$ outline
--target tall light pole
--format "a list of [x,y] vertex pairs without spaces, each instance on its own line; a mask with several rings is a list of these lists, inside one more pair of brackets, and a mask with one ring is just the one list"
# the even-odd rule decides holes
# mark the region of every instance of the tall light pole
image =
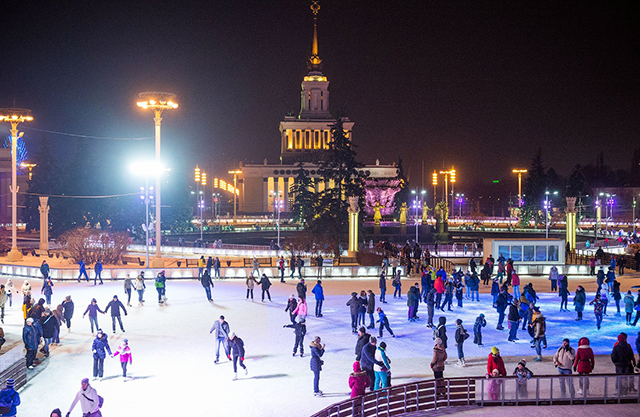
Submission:
[[438,179],[438,175],[437,171],[434,170],[433,174],[432,175],[432,183],[434,190],[433,196],[434,202],[434,208],[435,210],[436,202],[436,198]]
[[526,169],[513,169],[512,172],[517,174],[518,176],[518,196],[519,198],[518,203],[518,207],[521,208],[522,206],[522,174],[524,174],[528,172],[528,170]]
[[202,172],[201,177],[201,181],[200,200],[199,204],[200,208],[200,215],[201,225],[200,229],[201,233],[201,242],[203,242],[203,233],[204,217],[203,217],[206,206],[204,195],[205,195],[205,188],[207,183],[207,179],[206,172]]
[[134,174],[144,176],[145,182],[144,187],[140,187],[141,194],[139,199],[144,200],[145,206],[145,227],[144,225],[145,233],[146,259],[145,268],[149,268],[149,230],[150,226],[149,215],[149,205],[154,198],[153,194],[154,188],[149,186],[149,175],[158,175],[162,169],[153,162],[139,162],[131,165],[131,169]]
[[[273,200],[274,210],[274,217],[276,220],[277,237],[277,241],[278,251],[280,248],[280,214],[282,206],[282,196],[281,198],[282,192],[277,190],[277,192],[271,191],[274,201]],[[234,195],[235,197],[235,192]]]
[[558,191],[551,192],[547,190],[545,192],[545,200],[544,205],[546,216],[546,239],[548,239],[549,235],[549,224],[550,226],[549,218],[549,214],[550,204],[549,195],[554,195],[554,196],[558,195]]
[[[151,110],[154,114],[155,130],[155,157],[156,163],[159,167],[161,163],[161,123],[162,119],[161,115],[164,110],[175,109],[179,106],[175,101],[175,94],[160,92],[145,92],[138,95],[143,101],[136,102],[138,107]],[[157,172],[155,188],[156,188],[156,227],[156,255],[153,260],[152,267],[157,268],[163,268],[164,264],[161,253],[161,243],[162,239],[161,230],[161,180],[162,182],[161,172]]]
[[416,243],[419,243],[419,225],[420,219],[418,211],[422,204],[423,199],[426,195],[426,190],[411,190],[411,194],[415,196],[413,203],[413,207],[415,211],[415,235],[416,235],[415,239]]
[[18,131],[18,124],[33,120],[30,109],[10,108],[4,108],[0,110],[0,120],[11,124],[10,134],[11,132],[12,180],[11,186],[12,202],[12,246],[10,251],[7,256],[8,261],[14,262],[22,260],[22,254],[17,247],[17,195],[18,191],[17,180],[17,141],[19,137],[22,137],[23,133]]
[[[456,180],[456,171],[452,165],[452,170],[443,170],[439,172],[442,175],[444,175],[444,189],[445,203],[447,207],[447,211],[448,209],[448,182],[450,181],[452,185],[452,193],[453,191],[453,184],[455,184]],[[452,215],[453,213],[453,208],[452,210]]]
[[600,199],[596,196],[595,203],[596,214],[595,235],[595,242],[597,242],[601,218],[601,203]]
[[633,234],[635,234],[636,228],[636,218],[635,214],[636,210],[636,197],[634,194],[633,198],[632,211],[632,220]]
[[232,170],[227,172],[230,174],[233,174],[234,182],[233,198],[234,196],[233,203],[233,218],[234,222],[236,221],[237,209],[237,205],[236,200],[237,202],[237,176],[238,174],[242,174],[242,170]]
[[461,218],[461,208],[464,201],[464,194],[456,193],[456,201],[458,202],[459,206],[459,218]]

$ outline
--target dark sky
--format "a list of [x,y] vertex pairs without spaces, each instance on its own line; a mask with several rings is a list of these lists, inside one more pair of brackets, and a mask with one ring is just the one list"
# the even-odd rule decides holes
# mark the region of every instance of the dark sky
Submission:
[[[456,164],[460,189],[497,178],[508,178],[512,167],[528,166],[536,149],[542,146],[545,163],[566,174],[575,163],[594,163],[597,152],[604,150],[606,163],[628,169],[633,148],[639,146],[640,63],[637,7],[628,2],[542,1],[320,1],[319,25],[320,54],[330,83],[332,109],[344,108],[355,124],[354,137],[362,161],[389,163],[403,156],[415,184],[419,185],[421,160],[425,160],[426,182],[434,168]],[[313,33],[309,1],[147,1],[3,0],[1,22],[0,106],[16,105],[33,109],[35,128],[100,136],[133,137],[153,135],[152,115],[135,108],[137,93],[153,89],[178,93],[179,109],[166,115],[163,125],[163,147],[166,163],[177,169],[191,169],[197,163],[220,175],[240,160],[248,162],[276,161],[280,151],[278,125],[288,106],[299,110],[299,92]],[[130,160],[153,154],[153,141],[127,142],[87,140],[93,158],[104,158],[118,170]],[[50,136],[62,151],[77,144],[77,138]],[[34,152],[40,132],[26,131],[27,146]]]

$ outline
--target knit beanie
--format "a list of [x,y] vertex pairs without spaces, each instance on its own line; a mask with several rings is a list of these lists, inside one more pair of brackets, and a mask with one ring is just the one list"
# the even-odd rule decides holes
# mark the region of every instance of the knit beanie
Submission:
[[495,355],[499,354],[499,349],[495,346],[491,348],[491,353]]
[[6,382],[6,388],[13,388],[15,383],[14,379],[12,378],[8,378]]

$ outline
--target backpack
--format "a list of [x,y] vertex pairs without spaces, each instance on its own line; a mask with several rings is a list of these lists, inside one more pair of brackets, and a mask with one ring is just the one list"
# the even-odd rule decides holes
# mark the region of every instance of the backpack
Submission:
[[0,414],[5,415],[3,414],[7,414],[11,412],[12,405],[13,403],[13,399],[16,394],[16,392],[14,392],[14,393],[11,397],[5,398],[4,399],[0,401]]
[[[104,401],[103,397],[99,395],[98,396],[98,407],[101,408],[102,408]],[[92,402],[93,402],[93,400],[89,398],[83,393],[83,397],[88,400]]]

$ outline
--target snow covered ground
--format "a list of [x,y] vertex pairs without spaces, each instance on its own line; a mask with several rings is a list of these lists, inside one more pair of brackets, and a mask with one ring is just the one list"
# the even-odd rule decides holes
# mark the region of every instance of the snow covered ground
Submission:
[[[313,318],[313,294],[309,298],[309,316],[304,358],[291,356],[294,337],[292,329],[281,327],[290,321],[284,311],[288,295],[295,292],[296,279],[283,284],[274,280],[271,293],[273,302],[260,303],[260,290],[255,288],[255,302],[245,301],[244,280],[216,282],[213,293],[214,305],[207,303],[202,286],[196,282],[167,282],[168,306],[158,306],[153,283],[148,281],[145,307],[138,307],[135,301],[124,319],[126,333],[113,335],[109,316],[99,316],[100,325],[109,335],[110,346],[115,349],[125,335],[133,352],[133,364],[129,370],[135,379],[124,382],[118,359],[107,358],[105,362],[105,379],[91,383],[105,399],[103,411],[105,416],[162,415],[243,416],[307,416],[333,403],[348,398],[347,380],[352,367],[356,337],[351,334],[349,311],[345,305],[351,291],[371,288],[378,295],[376,280],[325,280],[324,318]],[[58,406],[66,413],[83,377],[92,377],[91,335],[88,318],[82,319],[82,313],[92,297],[96,297],[102,309],[115,293],[123,300],[122,281],[101,286],[58,282],[54,288],[54,306],[71,294],[76,306],[71,335],[63,329],[62,346],[52,348],[51,357],[38,366],[39,372],[21,392],[22,400],[19,416],[44,416]],[[406,294],[400,301],[388,294],[384,310],[397,337],[384,336],[392,363],[393,381],[398,384],[431,377],[430,364],[433,343],[431,330],[425,328],[426,308],[421,304],[419,314],[421,320],[415,323],[407,322]],[[570,338],[576,347],[579,337],[588,336],[597,354],[609,354],[619,332],[626,331],[634,344],[637,332],[624,324],[624,320],[614,316],[611,307],[600,332],[595,329],[595,320],[591,309],[586,309],[584,322],[574,322],[575,312],[559,313],[559,297],[553,294],[541,294],[540,307],[547,317],[548,349],[543,352],[546,362],[530,365],[537,374],[555,373],[549,359],[564,337]],[[448,365],[444,376],[483,375],[486,368],[486,357],[491,346],[497,345],[507,360],[507,371],[511,371],[520,357],[533,361],[535,351],[529,347],[529,339],[522,331],[519,343],[507,343],[507,331],[496,331],[497,313],[490,307],[491,295],[482,294],[480,303],[464,303],[466,307],[442,314],[447,318],[450,341],[453,337],[456,318],[461,318],[470,333],[476,316],[483,311],[489,323],[484,333],[485,347],[480,348],[468,341],[465,345],[465,354],[473,366],[461,369]],[[215,365],[214,341],[208,330],[220,314],[224,314],[231,327],[245,342],[248,377],[239,372],[240,380],[233,381],[232,364],[225,359]],[[326,396],[318,399],[312,395],[312,373],[309,368],[308,345],[314,335],[320,335],[327,348],[320,384]],[[8,341],[21,337],[22,321],[19,302],[7,309],[4,328]],[[612,372],[610,362],[605,358],[598,360],[596,372]],[[448,349],[451,365],[455,362],[456,350],[452,341]],[[81,416],[79,404],[71,415]],[[405,294],[411,279],[402,285]],[[316,280],[308,280],[309,292]],[[23,281],[13,280],[19,289]]]

